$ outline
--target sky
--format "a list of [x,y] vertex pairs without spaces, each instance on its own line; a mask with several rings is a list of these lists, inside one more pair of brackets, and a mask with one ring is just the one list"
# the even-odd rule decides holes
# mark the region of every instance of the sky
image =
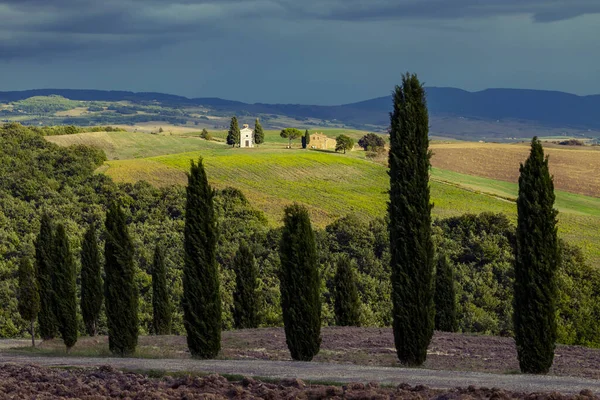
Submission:
[[600,93],[600,0],[101,0],[0,0],[0,91],[40,88],[59,88],[152,91],[195,97],[217,97],[254,103],[343,104],[388,95],[401,80],[402,72],[414,72],[428,86],[456,87],[471,91],[500,87],[557,90],[583,95]]

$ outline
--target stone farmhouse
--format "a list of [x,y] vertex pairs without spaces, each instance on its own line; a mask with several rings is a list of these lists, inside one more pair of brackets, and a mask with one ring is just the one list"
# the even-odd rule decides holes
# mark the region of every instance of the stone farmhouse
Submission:
[[336,145],[336,139],[328,137],[322,133],[315,133],[310,136],[310,140],[309,147],[312,149],[320,149],[325,150],[330,149],[334,149]]
[[250,148],[254,147],[254,130],[250,129],[248,124],[244,124],[242,129],[240,131],[240,147],[244,148]]

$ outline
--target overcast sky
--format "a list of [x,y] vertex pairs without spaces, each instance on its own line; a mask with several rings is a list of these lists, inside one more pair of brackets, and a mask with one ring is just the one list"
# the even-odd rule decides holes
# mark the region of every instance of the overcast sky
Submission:
[[429,86],[451,86],[473,91],[493,87],[528,88],[566,91],[582,95],[600,93],[600,0],[101,0],[0,0],[0,91],[39,88],[83,88],[162,92],[194,97],[219,97],[250,102],[330,104],[348,103],[389,94],[404,72],[415,72]]

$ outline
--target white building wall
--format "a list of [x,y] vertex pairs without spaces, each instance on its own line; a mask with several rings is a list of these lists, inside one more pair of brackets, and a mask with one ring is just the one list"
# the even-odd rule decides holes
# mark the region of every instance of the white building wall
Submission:
[[240,147],[254,147],[253,130],[246,126],[244,126],[244,128],[240,130]]

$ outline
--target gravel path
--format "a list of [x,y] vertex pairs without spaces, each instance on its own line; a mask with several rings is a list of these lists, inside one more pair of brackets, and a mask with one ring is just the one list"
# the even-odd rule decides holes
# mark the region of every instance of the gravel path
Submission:
[[575,394],[585,389],[589,389],[596,394],[600,394],[600,380],[571,377],[495,374],[468,372],[361,366],[357,365],[328,363],[250,360],[218,360],[150,359],[116,358],[40,357],[4,354],[0,353],[0,364],[30,364],[44,366],[94,367],[108,365],[118,369],[145,370],[156,370],[172,372],[182,371],[227,374],[280,379],[287,378],[296,378],[308,381],[349,382],[377,382],[381,384],[397,385],[403,383],[414,385],[422,385],[438,389],[473,386],[490,388],[494,387],[517,392],[559,392],[565,394]]

